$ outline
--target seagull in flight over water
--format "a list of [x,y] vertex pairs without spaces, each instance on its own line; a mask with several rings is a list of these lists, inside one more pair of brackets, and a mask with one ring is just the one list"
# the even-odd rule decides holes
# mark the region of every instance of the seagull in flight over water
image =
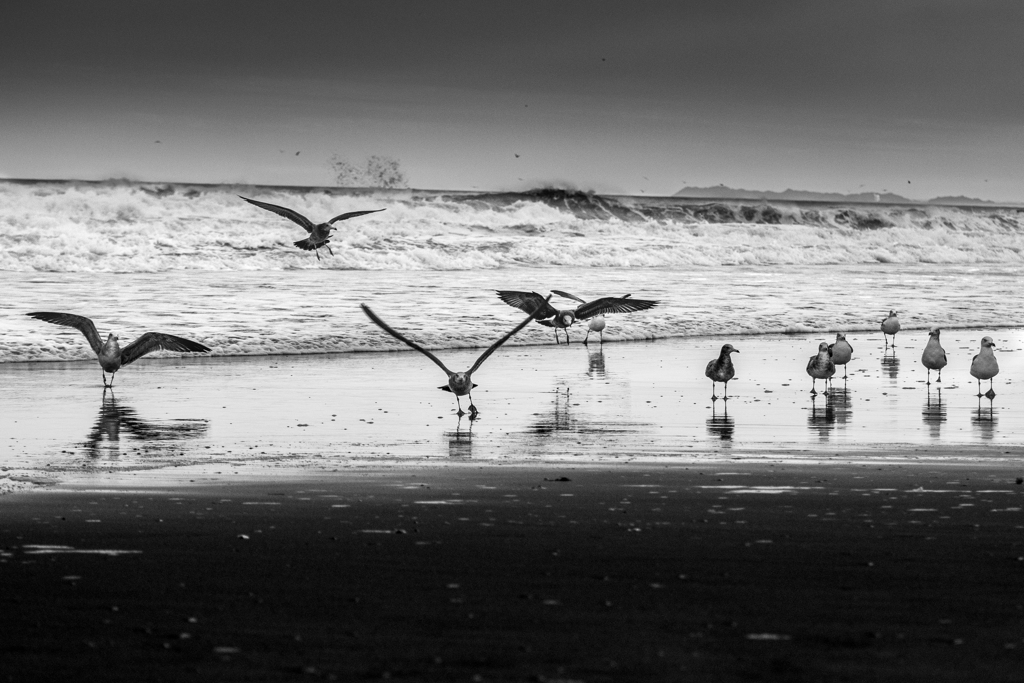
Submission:
[[426,356],[443,370],[448,375],[448,384],[437,388],[453,393],[456,397],[459,417],[465,414],[461,407],[459,396],[469,396],[470,419],[475,419],[478,411],[473,402],[470,391],[477,386],[472,381],[472,375],[494,351],[529,324],[534,318],[530,316],[501,338],[494,343],[482,353],[470,369],[464,372],[454,372],[449,369],[432,353],[409,339],[392,328],[365,304],[360,304],[363,311],[371,320],[383,330],[395,338]]
[[587,302],[577,296],[557,290],[551,290],[553,294],[580,302],[579,307],[567,309],[557,309],[548,302],[551,297],[544,298],[536,292],[524,292],[508,290],[497,290],[498,297],[507,304],[531,314],[532,318],[542,325],[555,328],[556,345],[558,342],[558,329],[566,330],[567,345],[569,341],[568,330],[577,320],[595,319],[589,330],[600,331],[603,340],[603,318],[598,322],[598,318],[606,314],[635,312],[649,309],[657,305],[659,301],[632,299],[630,294],[620,297],[605,297]]
[[[104,388],[113,388],[114,375],[119,369],[152,352],[159,350],[200,353],[211,351],[209,347],[194,341],[173,335],[154,332],[146,332],[122,350],[118,343],[119,337],[113,333],[109,334],[107,340],[103,342],[92,320],[85,317],[67,313],[51,312],[34,312],[26,314],[36,319],[63,326],[72,327],[83,333],[96,355],[102,370]],[[111,380],[108,386],[105,375],[108,371],[111,375]]]
[[330,241],[331,232],[336,229],[333,224],[336,222],[384,210],[384,209],[349,212],[334,217],[324,223],[316,224],[301,214],[291,209],[280,206],[243,197],[239,195],[242,199],[251,204],[289,219],[304,228],[309,234],[308,238],[294,242],[295,246],[307,251],[314,250],[320,261],[319,247],[325,247],[333,257],[333,252],[328,245]]

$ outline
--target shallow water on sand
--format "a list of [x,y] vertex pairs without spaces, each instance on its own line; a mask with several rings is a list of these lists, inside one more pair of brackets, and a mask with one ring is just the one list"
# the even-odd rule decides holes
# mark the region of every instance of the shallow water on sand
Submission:
[[[848,336],[855,350],[846,382],[839,378],[830,393],[813,396],[804,367],[822,337],[807,335],[753,335],[728,338],[738,349],[736,378],[729,385],[729,400],[711,401],[711,387],[702,370],[724,341],[720,338],[693,338],[595,345],[525,347],[499,350],[475,375],[479,420],[456,417],[454,396],[437,389],[445,377],[431,362],[414,352],[142,361],[119,375],[115,392],[104,392],[94,363],[21,363],[0,365],[7,476],[102,476],[104,472],[206,464],[226,473],[294,466],[328,470],[371,464],[450,462],[537,463],[687,462],[704,459],[829,458],[981,461],[1020,457],[1024,440],[1024,386],[1017,380],[1024,371],[1024,334],[1019,330],[994,333],[1001,370],[994,383],[995,399],[977,397],[977,384],[967,370],[983,330],[962,330],[942,335],[950,359],[941,381],[928,386],[920,357],[925,333],[900,334],[900,347],[886,352],[878,335]],[[452,367],[470,366],[478,354],[476,350],[451,350],[440,354]]]
[[[819,331],[878,332],[880,319],[892,308],[899,310],[904,330],[970,327],[996,329],[1024,325],[1024,298],[1019,287],[1019,268],[1007,266],[901,265],[879,264],[840,266],[730,267],[691,267],[684,270],[603,268],[522,268],[474,271],[316,271],[111,273],[0,273],[0,362],[92,359],[91,350],[76,330],[52,326],[23,315],[31,311],[69,311],[93,318],[102,335],[111,330],[127,340],[152,329],[190,337],[211,347],[214,355],[256,355],[364,351],[402,347],[368,322],[357,305],[366,302],[385,320],[431,349],[485,347],[521,320],[524,314],[497,299],[494,289],[548,292],[552,287],[589,299],[631,293],[634,298],[660,300],[657,309],[609,317],[605,337],[610,340],[638,340],[681,336],[770,334]],[[511,340],[510,345],[550,344],[552,330],[532,324]],[[576,303],[555,297],[554,306],[571,309]],[[578,341],[586,332],[578,324],[571,333]]]

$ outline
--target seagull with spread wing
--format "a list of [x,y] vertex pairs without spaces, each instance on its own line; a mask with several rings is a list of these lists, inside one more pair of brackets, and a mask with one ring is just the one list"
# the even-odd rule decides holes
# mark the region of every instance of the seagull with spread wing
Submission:
[[[470,403],[469,407],[471,419],[475,419],[478,411],[473,402],[471,395],[471,389],[478,386],[472,382],[472,375],[494,351],[525,327],[535,317],[531,315],[484,351],[469,370],[464,372],[454,372],[448,369],[435,355],[392,328],[385,322],[365,304],[361,304],[362,311],[377,325],[383,330],[403,343],[426,356],[443,370],[448,375],[448,384],[438,388],[453,393],[456,397],[458,409],[457,413],[460,417],[465,414],[461,407],[459,396],[469,396]],[[548,300],[542,299],[545,304]]]
[[582,304],[573,309],[557,309],[548,302],[536,292],[524,292],[505,290],[497,290],[498,297],[507,304],[529,313],[539,324],[555,328],[556,345],[558,342],[558,329],[566,330],[567,345],[569,341],[568,330],[577,320],[589,320],[588,331],[583,343],[587,344],[590,331],[600,331],[603,344],[604,315],[612,313],[627,313],[650,309],[659,303],[658,301],[634,299],[628,294],[622,297],[605,297],[588,302],[575,295],[552,289],[553,294],[579,302]]
[[[26,314],[31,317],[54,324],[78,329],[85,336],[96,355],[101,368],[104,387],[113,388],[114,374],[121,368],[152,352],[159,350],[200,353],[210,351],[209,347],[194,341],[173,335],[154,332],[147,332],[123,349],[118,344],[119,337],[113,333],[109,334],[107,340],[103,342],[92,320],[85,317],[67,313],[51,312],[33,312]],[[108,371],[112,376],[108,386],[105,375]]]
[[294,242],[295,246],[307,251],[313,250],[320,261],[319,247],[325,247],[333,257],[333,252],[329,246],[331,232],[336,229],[333,224],[336,222],[384,210],[384,209],[349,212],[334,217],[324,223],[316,224],[301,214],[291,209],[284,207],[239,196],[241,198],[251,204],[289,219],[304,228],[309,234],[308,238]]

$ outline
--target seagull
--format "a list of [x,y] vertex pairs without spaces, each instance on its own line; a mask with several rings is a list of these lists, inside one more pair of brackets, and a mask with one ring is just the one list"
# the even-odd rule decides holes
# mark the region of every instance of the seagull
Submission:
[[[938,380],[941,384],[941,369],[946,366],[947,362],[946,354],[940,343],[940,328],[932,328],[929,332],[929,339],[924,350],[921,361],[928,370],[927,384],[930,384],[930,372],[933,368],[939,372]],[[979,391],[980,389],[980,380],[979,382]]]
[[830,356],[827,342],[820,342],[817,355],[811,356],[806,367],[807,374],[812,377],[812,394],[817,394],[815,386],[817,378],[825,380],[827,388],[827,380],[831,378],[835,373],[835,364]]
[[[574,295],[553,289],[552,293],[581,303],[574,309],[557,309],[548,303],[549,297],[545,299],[535,292],[524,292],[505,290],[497,290],[498,297],[507,304],[529,313],[539,324],[555,328],[556,345],[558,341],[558,329],[566,330],[567,345],[569,341],[568,330],[577,320],[586,320],[612,313],[626,313],[650,309],[659,303],[658,301],[632,299],[630,294],[620,297],[605,297],[588,302]],[[596,322],[593,331],[600,331],[603,344],[603,326]]]
[[583,342],[584,345],[588,345],[588,340],[590,332],[600,332],[600,341],[603,345],[603,331],[607,325],[603,315],[598,315],[588,320],[588,331]]
[[997,361],[993,351],[995,344],[991,337],[986,336],[982,338],[980,352],[973,358],[969,374],[978,379],[978,396],[981,396],[980,381],[986,379],[990,381],[990,389],[988,393],[994,396],[994,392],[992,389],[992,378],[998,374],[999,370]]
[[894,310],[890,310],[889,316],[881,321],[881,328],[886,343],[886,347],[888,347],[889,343],[886,335],[892,335],[893,337],[892,346],[895,347],[895,335],[901,328],[900,323],[897,317],[897,312]]
[[[83,333],[96,355],[102,370],[103,384],[105,388],[113,388],[114,374],[122,367],[130,364],[145,355],[158,350],[199,353],[211,351],[210,348],[197,342],[173,335],[154,332],[146,332],[122,350],[118,343],[119,336],[110,332],[106,341],[102,341],[92,320],[85,317],[67,313],[53,312],[33,312],[26,315],[36,319],[63,326],[72,327]],[[112,376],[108,386],[105,375],[108,371]]]
[[280,206],[243,197],[239,195],[242,199],[251,204],[289,219],[304,228],[310,236],[306,239],[294,242],[295,246],[307,251],[313,250],[320,261],[319,247],[325,247],[333,257],[333,252],[328,245],[330,241],[331,233],[336,228],[332,225],[336,222],[384,210],[384,209],[349,212],[334,217],[324,223],[315,224],[303,215],[293,210]]
[[835,365],[840,365],[844,366],[844,380],[847,376],[846,365],[851,360],[853,350],[851,345],[847,341],[844,333],[837,333],[835,342],[829,346],[830,354]]
[[713,381],[713,390],[712,401],[717,400],[715,393],[715,382],[724,382],[725,388],[723,400],[727,400],[727,382],[735,377],[735,369],[731,359],[731,354],[740,352],[730,344],[725,344],[721,349],[719,357],[715,360],[710,361],[706,366],[705,375]]
[[[472,401],[471,390],[478,385],[472,383],[472,375],[494,351],[526,326],[534,319],[532,315],[490,346],[487,350],[482,353],[470,369],[464,372],[452,372],[433,354],[390,327],[365,304],[360,304],[362,310],[373,322],[390,335],[426,356],[443,370],[448,375],[448,384],[438,388],[453,393],[456,397],[459,417],[465,414],[461,407],[459,396],[469,396],[470,403],[469,407],[471,419],[475,419],[478,411]],[[548,299],[541,300],[546,304]]]

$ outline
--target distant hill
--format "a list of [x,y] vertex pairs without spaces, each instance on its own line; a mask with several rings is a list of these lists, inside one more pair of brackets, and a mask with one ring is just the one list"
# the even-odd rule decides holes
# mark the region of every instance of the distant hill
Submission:
[[791,201],[848,202],[887,203],[918,203],[897,194],[868,192],[852,194],[814,192],[788,189],[781,192],[748,190],[731,188],[724,185],[711,187],[685,187],[672,196],[689,198],[712,199],[737,199]]
[[968,197],[960,195],[961,196],[943,196],[934,198],[928,201],[929,204],[950,205],[960,206],[971,205],[993,205],[996,203],[991,201]]

